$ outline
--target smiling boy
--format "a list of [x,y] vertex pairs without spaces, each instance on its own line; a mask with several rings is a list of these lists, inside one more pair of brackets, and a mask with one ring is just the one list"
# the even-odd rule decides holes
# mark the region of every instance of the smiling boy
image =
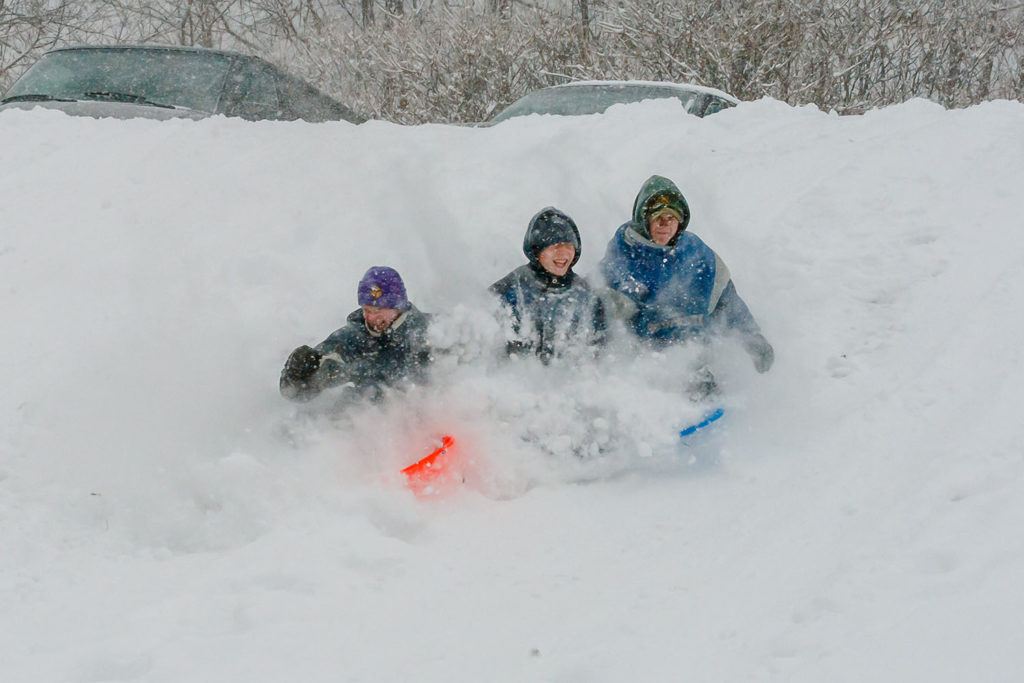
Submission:
[[523,250],[529,261],[490,286],[490,291],[499,297],[508,330],[506,349],[510,355],[536,354],[545,364],[571,349],[592,353],[604,340],[605,314],[603,305],[584,278],[575,274],[572,269],[579,259],[581,252],[581,242],[578,228],[572,218],[554,207],[547,207],[535,215],[529,223],[524,237]]

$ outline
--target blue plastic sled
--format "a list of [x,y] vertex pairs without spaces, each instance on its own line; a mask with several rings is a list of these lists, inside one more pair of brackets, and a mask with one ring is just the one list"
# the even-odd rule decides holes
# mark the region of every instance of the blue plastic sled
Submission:
[[719,407],[708,413],[698,422],[684,428],[680,432],[680,438],[688,436],[720,419],[724,414],[724,409]]

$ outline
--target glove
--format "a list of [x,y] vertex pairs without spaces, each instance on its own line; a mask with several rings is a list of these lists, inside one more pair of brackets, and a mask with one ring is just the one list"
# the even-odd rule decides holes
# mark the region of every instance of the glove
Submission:
[[765,373],[770,369],[774,361],[774,349],[762,334],[756,334],[744,340],[744,347],[746,351],[751,357],[755,368],[758,373]]
[[518,356],[525,356],[533,353],[533,347],[532,343],[522,340],[515,339],[506,341],[506,353],[509,357]]
[[650,291],[647,285],[634,278],[629,278],[623,282],[622,291],[638,302],[642,302],[650,296]]
[[296,384],[303,384],[319,369],[322,359],[322,355],[307,345],[303,345],[293,351],[286,362],[283,374],[284,378]]

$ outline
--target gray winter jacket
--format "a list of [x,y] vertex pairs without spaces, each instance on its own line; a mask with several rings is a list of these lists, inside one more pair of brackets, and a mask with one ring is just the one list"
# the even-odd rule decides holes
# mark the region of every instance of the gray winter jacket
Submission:
[[509,331],[506,350],[511,354],[536,354],[544,363],[570,350],[592,354],[605,340],[606,318],[603,303],[584,278],[575,274],[571,266],[565,275],[557,276],[546,271],[539,263],[538,256],[544,247],[561,242],[571,243],[576,251],[573,265],[580,257],[580,238],[576,225],[567,215],[552,207],[547,207],[532,218],[525,235],[523,249],[529,261],[493,284],[489,290],[501,299]]

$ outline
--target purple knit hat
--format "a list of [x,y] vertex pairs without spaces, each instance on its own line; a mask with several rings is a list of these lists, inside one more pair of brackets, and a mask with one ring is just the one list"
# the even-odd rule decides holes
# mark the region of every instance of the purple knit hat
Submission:
[[364,275],[358,285],[358,305],[369,305],[384,308],[389,308],[407,311],[410,307],[403,281],[397,271],[389,267],[377,266],[370,268]]

